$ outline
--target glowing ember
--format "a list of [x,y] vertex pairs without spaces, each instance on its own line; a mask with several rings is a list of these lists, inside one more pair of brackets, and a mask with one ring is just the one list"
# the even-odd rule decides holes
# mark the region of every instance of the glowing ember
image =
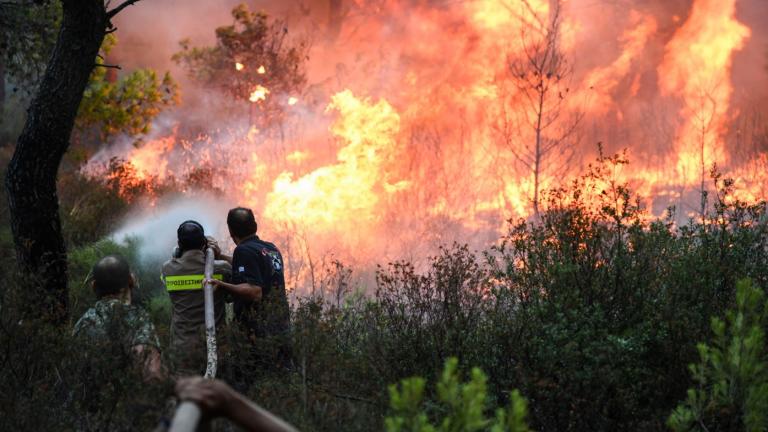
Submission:
[[261,85],[257,85],[255,89],[251,92],[249,97],[249,101],[254,103],[260,101],[266,100],[266,96],[270,93],[269,90]]
[[289,97],[288,100],[288,105],[295,105],[298,101],[299,100],[295,97]]
[[238,71],[242,71],[244,69],[244,65],[242,63],[236,62],[235,65],[235,69]]
[[266,72],[266,70],[264,66],[262,65],[257,69],[257,73],[260,74],[265,74]]

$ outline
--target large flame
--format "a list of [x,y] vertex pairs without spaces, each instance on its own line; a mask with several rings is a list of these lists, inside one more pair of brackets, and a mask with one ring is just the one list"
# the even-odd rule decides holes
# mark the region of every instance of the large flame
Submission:
[[[735,54],[748,43],[752,31],[737,18],[737,0],[693,0],[689,8],[636,1],[628,13],[622,5],[598,7],[587,1],[554,2],[549,0],[485,0],[446,3],[344,1],[343,23],[325,24],[329,11],[319,8],[307,29],[327,29],[327,38],[316,41],[308,64],[310,84],[305,94],[280,94],[260,85],[250,89],[248,109],[256,110],[267,97],[284,105],[279,131],[259,130],[245,117],[232,122],[228,111],[219,116],[206,105],[202,108],[212,125],[207,135],[188,142],[171,133],[116,155],[128,159],[140,175],[183,179],[202,162],[221,169],[212,182],[231,202],[250,205],[260,214],[260,225],[282,235],[296,283],[314,274],[318,256],[331,252],[340,258],[366,264],[404,256],[414,257],[454,238],[482,248],[496,239],[508,219],[531,216],[536,178],[541,189],[560,186],[595,157],[599,141],[611,152],[626,148],[631,163],[615,173],[617,181],[627,182],[645,198],[644,202],[656,215],[673,204],[692,216],[698,208],[697,193],[712,186],[701,181],[714,163],[736,178],[738,196],[749,200],[766,199],[766,152],[737,157],[729,136],[739,111],[732,74]],[[582,120],[561,146],[553,146],[535,177],[530,161],[520,156],[534,147],[535,103],[516,82],[511,64],[527,55],[544,41],[559,10],[556,46],[571,71],[547,97],[547,106],[561,110],[544,116],[542,139],[551,144],[577,119]],[[259,65],[257,73],[274,73]]]
[[658,70],[659,83],[662,93],[680,97],[684,101],[681,115],[684,119],[677,133],[676,144],[678,174],[687,181],[699,180],[712,163],[726,163],[728,154],[723,139],[729,117],[730,101],[733,89],[730,79],[732,56],[735,50],[742,48],[751,30],[734,19],[736,0],[697,0],[693,4],[689,18],[676,32],[672,40],[667,44],[664,60]]
[[263,214],[266,218],[278,222],[299,220],[303,223],[321,230],[326,230],[341,226],[364,228],[375,224],[379,215],[378,206],[381,194],[395,192],[407,187],[407,182],[401,181],[390,182],[385,168],[390,163],[397,146],[396,137],[399,130],[400,118],[391,105],[384,100],[374,103],[356,98],[351,91],[347,90],[333,96],[327,110],[338,112],[339,117],[330,130],[343,144],[337,155],[338,163],[319,168],[295,180],[293,172],[283,171],[274,181],[272,190],[267,197],[267,204]]

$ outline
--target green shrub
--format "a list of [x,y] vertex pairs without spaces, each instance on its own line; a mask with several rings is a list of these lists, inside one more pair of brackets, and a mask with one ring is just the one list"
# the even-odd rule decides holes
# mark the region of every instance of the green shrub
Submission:
[[[347,286],[349,270],[338,265],[328,277],[334,287],[331,299],[300,297],[292,308],[292,360],[287,367],[274,367],[271,340],[249,341],[232,328],[222,328],[222,364],[221,375],[262,405],[303,429],[317,431],[365,431],[381,429],[391,403],[387,385],[411,376],[440,377],[445,358],[456,357],[486,372],[488,379],[483,381],[486,406],[520,406],[510,389],[520,389],[529,402],[527,419],[533,429],[544,431],[664,430],[670,413],[692,387],[718,404],[701,405],[702,421],[717,430],[740,424],[748,398],[744,385],[756,384],[741,377],[739,395],[725,402],[713,397],[715,378],[710,358],[717,348],[728,357],[720,341],[707,351],[706,386],[686,366],[703,358],[695,343],[711,337],[711,316],[726,316],[726,337],[736,334],[725,312],[737,306],[736,281],[747,276],[763,290],[768,279],[768,220],[764,203],[748,204],[733,199],[732,182],[713,176],[718,189],[709,212],[685,224],[676,224],[672,209],[666,218],[650,221],[629,189],[611,176],[625,162],[622,157],[600,158],[584,177],[550,195],[539,220],[513,222],[496,247],[480,255],[463,245],[446,246],[421,266],[399,261],[379,268],[375,293],[344,296],[359,287]],[[7,315],[8,332],[0,334],[0,361],[27,365],[34,377],[16,371],[13,377],[0,377],[8,392],[1,402],[27,416],[33,406],[60,402],[53,393],[27,391],[25,385],[41,387],[58,379],[50,355],[65,359],[71,349],[48,336],[24,343],[36,330],[19,330],[24,317]],[[136,300],[150,311],[161,336],[167,333],[169,305],[158,278],[161,263],[139,256],[138,243],[117,244],[104,240],[70,248],[72,316],[75,320],[94,300],[84,281],[93,263],[104,254],[120,252],[130,260],[141,283]],[[390,418],[402,417],[411,425],[439,428],[452,414],[452,405],[424,383],[410,382],[398,388],[402,413],[389,412]],[[7,293],[34,289],[33,280],[23,284],[3,274]],[[21,418],[5,421],[21,429],[46,429]],[[469,384],[456,381],[458,388],[479,389],[471,374]],[[498,421],[491,411],[481,410],[488,425]],[[724,376],[737,377],[736,368],[722,366]],[[476,400],[458,398],[470,408]],[[462,419],[480,419],[467,411]]]
[[0,323],[0,365],[3,371],[0,375],[0,431],[31,430],[92,431],[113,430],[120,431],[153,429],[165,413],[165,400],[170,394],[171,386],[165,382],[148,383],[143,381],[138,370],[126,365],[130,363],[125,353],[108,346],[97,346],[72,337],[72,328],[54,326],[40,317],[28,314],[18,305],[28,302],[28,293],[36,287],[35,281],[16,279],[13,283],[18,290],[5,292]]
[[753,286],[750,280],[742,280],[737,284],[736,309],[727,311],[724,319],[714,317],[711,324],[714,337],[709,344],[700,343],[697,347],[700,355],[700,363],[690,365],[691,374],[698,387],[687,390],[687,399],[674,410],[667,423],[674,431],[707,430],[730,431],[762,431],[768,429],[768,351],[765,338],[765,327],[768,322],[768,307],[763,291]]
[[[402,380],[399,386],[393,385],[389,387],[391,414],[385,420],[385,428],[387,432],[463,432],[482,431],[505,432],[529,432],[525,419],[527,413],[527,403],[515,389],[511,394],[509,407],[505,408],[490,409],[486,375],[478,368],[473,368],[470,373],[470,380],[462,383],[458,368],[458,359],[450,358],[446,362],[440,379],[436,386],[437,403],[425,403],[425,378],[415,377]],[[496,417],[489,417],[489,413],[493,413]]]

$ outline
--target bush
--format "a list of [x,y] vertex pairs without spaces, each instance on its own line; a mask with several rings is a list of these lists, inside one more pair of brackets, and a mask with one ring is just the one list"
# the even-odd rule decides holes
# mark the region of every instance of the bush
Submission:
[[[505,432],[529,432],[525,419],[527,412],[527,402],[516,390],[511,392],[509,408],[490,409],[487,391],[487,376],[478,368],[472,368],[469,382],[462,383],[458,368],[458,359],[450,358],[446,362],[440,379],[436,387],[437,403],[425,403],[425,378],[417,377],[402,380],[399,386],[393,385],[389,386],[391,414],[385,420],[385,428],[387,432],[411,431],[416,432],[482,431]],[[492,418],[487,417],[489,412],[496,415]],[[435,423],[431,422],[430,417],[435,418]]]
[[[448,356],[476,366],[488,374],[482,389],[488,406],[515,406],[514,387],[527,396],[530,427],[544,431],[664,430],[670,413],[694,386],[697,401],[707,400],[707,405],[683,404],[685,416],[724,428],[744,422],[747,399],[750,414],[762,406],[747,397],[747,387],[761,383],[760,378],[748,382],[733,365],[714,366],[716,357],[730,358],[726,346],[736,340],[747,340],[759,319],[744,318],[742,330],[735,326],[739,312],[751,314],[736,293],[737,280],[746,277],[764,291],[768,277],[768,228],[765,203],[749,204],[733,199],[732,183],[716,174],[712,177],[718,189],[709,212],[683,225],[676,224],[673,208],[665,219],[651,220],[625,185],[614,180],[611,173],[627,161],[618,156],[600,158],[581,179],[550,194],[538,221],[513,221],[497,246],[481,255],[460,244],[444,248],[420,270],[408,262],[394,262],[378,269],[376,291],[365,297],[348,288],[349,270],[337,265],[337,289],[329,301],[315,297],[299,298],[292,308],[291,361],[276,366],[273,340],[247,340],[235,328],[222,328],[222,375],[250,397],[301,428],[318,431],[364,431],[381,429],[391,401],[386,385],[412,376],[439,377]],[[94,300],[83,281],[95,260],[108,253],[121,252],[132,262],[141,282],[137,300],[150,309],[159,329],[167,329],[168,301],[157,279],[160,263],[140,263],[135,242],[123,245],[102,241],[74,248],[70,255],[73,320]],[[27,345],[14,338],[32,338],[36,329],[22,330],[9,317],[8,351],[0,355],[28,365],[37,374],[1,378],[26,406],[57,401],[50,393],[31,394],[23,385],[42,386],[57,376],[41,370],[56,369],[43,352],[65,358],[69,349],[52,337],[42,337]],[[403,417],[404,424],[440,428],[442,420],[455,414],[449,400],[413,380],[397,389],[400,400],[390,418]],[[726,316],[722,342],[717,335],[705,359],[694,343],[711,337],[711,316]],[[738,381],[738,397],[721,398],[717,389]],[[462,413],[475,419],[495,421],[489,410]],[[685,367],[700,360],[706,382]],[[478,377],[455,387],[479,390]],[[3,284],[24,290],[10,278]],[[26,420],[13,420],[15,425],[27,425]],[[725,312],[735,309],[733,321]]]
[[3,372],[0,376],[0,430],[77,430],[90,431],[113,430],[149,430],[156,426],[164,412],[166,398],[171,395],[169,383],[162,382],[148,383],[143,381],[139,371],[129,366],[128,354],[104,345],[94,346],[73,337],[71,328],[52,325],[42,317],[29,314],[19,315],[18,312],[28,310],[24,305],[29,301],[31,291],[36,287],[35,281],[13,280],[16,290],[7,292],[3,299],[0,320],[0,362]]
[[710,344],[699,343],[697,347],[701,358],[699,363],[690,365],[690,370],[697,387],[688,390],[686,400],[675,409],[667,422],[674,431],[706,430],[731,431],[762,431],[768,427],[768,352],[766,348],[765,327],[768,322],[768,309],[763,291],[752,286],[751,280],[742,280],[737,285],[736,309],[727,311],[724,320],[714,317],[711,325],[714,337]]
[[67,245],[72,248],[98,241],[116,228],[119,221],[129,211],[129,203],[119,194],[119,190],[107,184],[103,180],[90,177],[76,171],[63,173],[59,178],[58,185],[60,200],[60,213],[62,221],[62,227]]

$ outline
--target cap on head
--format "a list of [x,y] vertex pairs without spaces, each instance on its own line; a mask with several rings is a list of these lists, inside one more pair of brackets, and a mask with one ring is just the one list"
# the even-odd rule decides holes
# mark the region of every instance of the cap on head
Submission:
[[182,252],[195,249],[202,249],[207,243],[204,231],[204,229],[201,224],[193,220],[188,220],[181,223],[177,230],[178,245]]
[[117,294],[130,286],[131,276],[130,266],[125,258],[120,255],[108,255],[99,260],[92,268],[93,286],[94,291],[97,297],[100,298],[106,295]]
[[244,238],[254,234],[257,232],[257,224],[252,210],[244,207],[237,207],[230,210],[227,217],[227,224],[231,235],[240,238]]

